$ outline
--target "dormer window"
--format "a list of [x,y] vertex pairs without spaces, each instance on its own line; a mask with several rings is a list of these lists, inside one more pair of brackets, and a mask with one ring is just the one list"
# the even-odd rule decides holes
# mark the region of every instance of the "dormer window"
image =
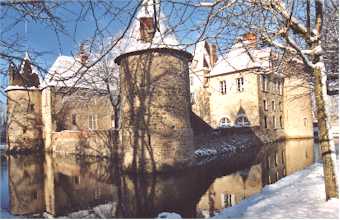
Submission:
[[147,42],[151,42],[154,36],[155,32],[155,30],[153,22],[153,18],[151,17],[141,17],[140,20],[140,36],[142,41]]

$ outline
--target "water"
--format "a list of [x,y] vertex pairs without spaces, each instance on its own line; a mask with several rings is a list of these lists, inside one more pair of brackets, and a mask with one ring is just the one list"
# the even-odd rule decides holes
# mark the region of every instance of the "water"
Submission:
[[134,218],[154,218],[160,213],[165,211],[178,213],[184,218],[202,218],[212,216],[224,208],[232,206],[255,193],[260,192],[263,186],[273,183],[287,175],[302,169],[314,162],[313,140],[294,140],[258,147],[236,158],[224,157],[217,161],[208,165],[180,172],[153,176],[123,175],[114,162],[92,158],[83,158],[67,156],[33,155],[10,156],[7,160],[2,160],[1,167],[1,216],[5,217],[7,212],[17,216],[42,216],[44,212],[57,216],[81,217]]

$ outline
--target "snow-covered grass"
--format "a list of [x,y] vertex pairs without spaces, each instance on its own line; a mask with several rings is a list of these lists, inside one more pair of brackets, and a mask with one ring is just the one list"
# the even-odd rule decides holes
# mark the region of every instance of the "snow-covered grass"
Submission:
[[316,163],[301,171],[295,173],[280,180],[274,184],[264,187],[262,191],[244,200],[238,204],[232,207],[224,209],[221,213],[217,214],[214,218],[335,218],[339,219],[339,199],[332,199],[326,202],[323,178],[323,170],[322,163]]

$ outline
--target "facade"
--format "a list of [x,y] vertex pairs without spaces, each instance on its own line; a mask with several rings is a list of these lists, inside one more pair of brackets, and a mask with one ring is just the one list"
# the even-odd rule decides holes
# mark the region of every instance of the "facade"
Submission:
[[[196,61],[197,65],[193,64],[191,69],[190,78],[200,80],[193,80],[190,87],[193,103],[192,110],[214,128],[239,127],[251,127],[256,128],[268,137],[265,141],[269,141],[282,138],[295,138],[312,137],[312,109],[310,96],[308,79],[305,78],[306,73],[303,68],[283,68],[277,64],[275,54],[268,48],[258,48],[256,45],[256,35],[249,33],[240,38],[227,54],[221,56],[215,64],[204,66],[204,62],[215,59],[209,59],[198,54],[209,54],[206,48],[211,48],[207,42],[204,50],[199,50],[193,59],[204,60],[203,65],[199,65],[200,61]],[[303,66],[290,60],[286,62],[283,66],[289,65],[298,66]]]
[[[91,150],[92,145],[105,145],[100,154],[109,155],[108,130],[114,127],[114,114],[109,95],[92,88],[84,83],[74,84],[62,79],[83,64],[70,57],[60,56],[51,68],[47,76],[45,81],[39,79],[38,72],[31,63],[27,53],[18,71],[13,64],[9,66],[9,85],[6,90],[8,98],[7,101],[7,112],[8,146],[10,151],[33,150],[38,150],[43,148],[47,151],[57,151],[69,153],[81,152],[91,154],[95,154],[97,150]],[[55,68],[61,65],[65,69]],[[80,146],[88,149],[79,150]],[[58,80],[54,79],[59,76]]]

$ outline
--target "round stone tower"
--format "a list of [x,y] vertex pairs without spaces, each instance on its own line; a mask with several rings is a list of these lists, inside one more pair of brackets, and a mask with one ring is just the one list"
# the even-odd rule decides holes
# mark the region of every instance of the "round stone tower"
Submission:
[[39,88],[39,79],[37,73],[33,71],[28,54],[27,53],[18,71],[12,63],[9,67],[9,85],[6,89],[7,97],[7,135],[8,149],[11,151],[27,151],[25,150],[36,151],[42,149],[43,145],[42,134],[41,107],[41,92]]
[[129,45],[121,55],[117,57],[115,61],[120,67],[121,110],[120,115],[121,122],[120,141],[124,167],[137,171],[163,171],[169,168],[178,168],[186,165],[193,155],[193,133],[190,118],[191,112],[189,82],[189,71],[188,62],[192,59],[192,55],[184,51],[167,46],[166,42],[174,43],[174,36],[163,35],[162,41],[159,41],[162,30],[166,30],[161,16],[158,31],[154,30],[153,15],[147,14],[148,8],[153,6],[145,1],[141,10],[137,15],[136,23],[132,27],[125,42]]

